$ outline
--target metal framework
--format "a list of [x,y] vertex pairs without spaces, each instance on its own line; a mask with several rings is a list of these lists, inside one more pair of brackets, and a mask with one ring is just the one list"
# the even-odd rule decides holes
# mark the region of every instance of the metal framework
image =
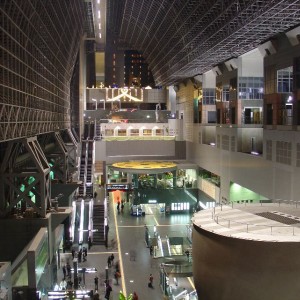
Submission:
[[26,203],[25,207],[31,207],[39,216],[44,217],[46,216],[46,211],[50,206],[50,167],[36,137],[18,140],[16,140],[9,143],[0,169],[0,174],[2,179],[0,182],[0,216],[4,217],[9,213],[14,211],[17,204]]
[[0,84],[1,88],[0,99],[0,142],[13,139],[40,134],[61,129],[70,128],[70,84],[79,49],[80,42],[83,32],[85,17],[85,6],[83,0],[74,0],[70,1],[62,0],[41,1],[37,0],[2,0],[0,6]]
[[130,49],[136,49],[143,53],[148,62],[157,85],[170,85],[181,81],[185,79],[205,72],[222,62],[250,51],[266,40],[299,24],[300,20],[300,0],[194,0],[176,0],[172,1],[164,0],[109,0],[108,5],[108,28],[119,40],[120,44]]

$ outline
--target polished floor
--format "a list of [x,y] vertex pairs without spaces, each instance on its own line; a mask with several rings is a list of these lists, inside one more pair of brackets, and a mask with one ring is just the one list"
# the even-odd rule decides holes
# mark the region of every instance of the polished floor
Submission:
[[[117,300],[121,290],[127,296],[135,291],[141,300],[164,299],[163,292],[160,286],[160,265],[163,259],[159,258],[160,253],[156,253],[156,257],[151,257],[145,241],[145,224],[148,228],[151,236],[155,228],[161,237],[187,237],[187,225],[190,224],[191,215],[187,214],[166,216],[153,207],[146,208],[146,215],[138,217],[132,216],[130,214],[129,204],[126,203],[123,213],[118,214],[115,204],[111,196],[109,200],[109,228],[108,249],[103,246],[93,246],[88,253],[87,261],[80,263],[80,267],[95,267],[97,270],[97,275],[99,279],[99,289],[100,299],[103,299],[105,292],[104,282],[107,273],[113,290],[110,299]],[[189,292],[194,291],[193,278],[177,278],[177,285],[173,278],[169,278],[175,295],[186,289]],[[114,277],[114,267],[107,268],[107,257],[113,253],[115,257],[114,263],[119,262],[122,275],[117,285]],[[89,290],[94,289],[94,280],[95,274],[85,274],[85,282],[81,284],[84,288]],[[148,281],[150,274],[153,274],[154,280],[153,288],[148,288]],[[67,253],[62,255],[62,265],[71,258],[71,254]],[[99,191],[96,201],[102,201],[103,192]],[[62,276],[62,270],[59,275]]]

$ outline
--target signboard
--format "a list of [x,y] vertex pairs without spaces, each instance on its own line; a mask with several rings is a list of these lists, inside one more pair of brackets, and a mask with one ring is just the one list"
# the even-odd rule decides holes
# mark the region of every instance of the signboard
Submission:
[[106,187],[107,191],[118,190],[126,190],[130,189],[130,185],[128,184],[107,184]]

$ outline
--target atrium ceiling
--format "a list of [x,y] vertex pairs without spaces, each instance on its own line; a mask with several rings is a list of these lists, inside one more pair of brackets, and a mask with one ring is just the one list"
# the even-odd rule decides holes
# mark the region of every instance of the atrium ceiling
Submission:
[[300,24],[300,0],[157,0],[108,0],[107,5],[107,26],[109,31],[115,35],[120,45],[126,49],[138,50],[144,55],[152,72],[157,85],[171,85],[205,72],[222,62],[241,55],[253,49],[276,34],[286,31]]

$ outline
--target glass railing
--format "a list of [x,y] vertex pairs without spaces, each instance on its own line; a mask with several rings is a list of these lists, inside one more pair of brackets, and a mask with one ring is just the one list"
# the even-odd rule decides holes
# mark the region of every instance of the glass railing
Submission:
[[102,136],[102,141],[127,141],[144,140],[155,140],[166,141],[175,140],[175,136],[171,136],[167,135],[168,136]]

